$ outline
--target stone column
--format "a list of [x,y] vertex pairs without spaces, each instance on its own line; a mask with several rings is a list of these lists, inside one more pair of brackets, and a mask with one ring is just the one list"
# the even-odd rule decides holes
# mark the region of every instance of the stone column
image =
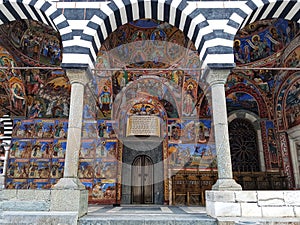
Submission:
[[7,173],[8,157],[9,157],[10,145],[7,143],[5,142],[0,144],[4,147],[5,153],[3,164],[3,172],[4,173],[0,174],[0,190],[3,189],[5,189],[5,177]]
[[85,189],[84,185],[80,181],[78,178],[78,171],[79,153],[81,145],[82,120],[83,112],[83,106],[84,92],[85,86],[88,81],[87,74],[86,70],[74,69],[70,69],[65,71],[66,72],[71,84],[71,94],[69,116],[68,131],[66,151],[65,159],[64,172],[63,176],[55,186],[54,189]]
[[212,102],[213,122],[216,148],[218,168],[218,178],[217,182],[213,185],[212,190],[226,190],[230,191],[235,190],[242,190],[241,186],[235,182],[233,178],[230,149],[229,142],[228,126],[226,106],[225,88],[224,85],[231,70],[223,70],[215,69],[210,71],[207,77],[207,82],[209,83],[211,90]]
[[295,126],[287,130],[288,137],[289,141],[290,153],[292,159],[291,162],[293,166],[294,170],[293,169],[294,174],[295,184],[295,186],[298,190],[300,187],[300,153],[300,149],[299,149],[296,147],[300,145],[300,125]]

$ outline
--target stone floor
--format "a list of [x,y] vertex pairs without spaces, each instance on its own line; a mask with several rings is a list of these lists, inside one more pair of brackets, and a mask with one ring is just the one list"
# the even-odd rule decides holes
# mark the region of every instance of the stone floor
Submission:
[[207,216],[204,207],[184,207],[168,206],[146,205],[123,205],[119,207],[105,206],[95,206],[91,205],[89,208],[88,214],[79,220],[79,225],[137,225],[205,225],[215,225],[217,224],[216,220]]

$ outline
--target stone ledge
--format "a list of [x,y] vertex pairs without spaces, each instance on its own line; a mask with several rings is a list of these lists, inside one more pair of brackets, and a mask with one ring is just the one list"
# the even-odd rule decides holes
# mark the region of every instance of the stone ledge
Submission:
[[3,219],[3,225],[9,225],[16,224],[20,225],[24,224],[29,225],[35,224],[33,225],[44,225],[48,224],[63,225],[77,225],[77,213],[75,212],[38,212],[34,211],[28,212],[11,211],[7,212],[3,213],[5,219]]
[[257,222],[261,225],[300,225],[300,218],[271,218],[263,219],[265,218],[246,217],[240,218],[232,217],[228,217],[226,218],[219,218],[217,219],[218,223],[218,225],[234,225],[238,222],[249,222],[249,225],[250,225],[250,222]]
[[4,211],[49,211],[50,207],[50,202],[42,201],[19,201],[15,200],[17,201],[5,201],[1,203],[2,209]]
[[279,206],[277,207],[262,207],[262,216],[265,217],[271,217],[269,218],[278,217],[284,218],[289,217],[295,217],[294,211],[293,207],[283,207]]
[[[240,218],[248,217],[265,218],[300,218],[300,191],[218,191],[212,190],[214,191],[206,191],[206,210],[208,215],[217,218],[235,217]],[[234,196],[233,201],[229,196]]]
[[53,212],[58,211],[72,211],[77,213],[78,217],[84,216],[87,212],[88,202],[88,191],[84,189],[85,190],[71,190],[67,189],[55,190],[57,189],[51,190],[11,190],[5,189],[0,191],[3,198],[1,199],[0,206],[3,211],[49,211]]

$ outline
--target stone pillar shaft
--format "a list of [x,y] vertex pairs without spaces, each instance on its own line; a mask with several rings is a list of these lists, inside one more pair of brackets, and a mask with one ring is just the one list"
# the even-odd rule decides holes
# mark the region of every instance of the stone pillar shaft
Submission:
[[77,177],[78,170],[79,154],[81,142],[82,119],[83,109],[84,84],[79,83],[72,83],[71,90],[70,112],[69,117],[67,144],[66,154],[65,159],[64,178],[73,177]]
[[218,166],[218,179],[216,183],[213,187],[213,190],[241,190],[241,186],[233,180],[231,158],[229,140],[227,115],[226,104],[225,89],[224,85],[226,81],[227,77],[230,72],[229,70],[211,70],[208,77],[207,81],[209,82],[211,90],[212,102],[213,121],[215,140],[216,149]]
[[81,145],[82,119],[83,113],[83,105],[85,85],[86,85],[88,81],[86,71],[77,69],[73,69],[71,70],[67,70],[67,75],[71,83],[71,91],[70,108],[68,128],[67,145],[66,150],[64,171],[63,178],[55,185],[54,189],[85,189],[84,185],[79,181],[78,177],[78,173],[79,153]]
[[211,85],[212,98],[213,118],[214,132],[215,138],[215,142],[217,154],[218,159],[223,159],[218,161],[218,174],[220,178],[229,179],[233,177],[231,167],[232,167],[231,162],[230,150],[229,141],[228,127],[226,107],[224,84],[223,82],[216,82]]

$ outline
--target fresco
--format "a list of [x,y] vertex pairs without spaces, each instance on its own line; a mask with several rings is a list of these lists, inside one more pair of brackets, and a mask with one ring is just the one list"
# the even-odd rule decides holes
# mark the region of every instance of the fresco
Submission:
[[287,120],[287,123],[288,127],[292,127],[300,124],[300,79],[298,79],[289,87],[288,92],[286,96],[285,105],[285,112]]
[[12,23],[6,24],[1,28],[1,32],[7,37],[6,41],[9,41],[9,45],[18,49],[18,56],[22,59],[30,58],[36,62],[47,65],[59,65],[61,60],[61,41],[58,33],[51,28],[39,22],[31,20],[20,20]]
[[270,159],[270,163],[272,168],[278,168],[279,166],[279,155],[277,141],[276,133],[274,123],[271,121],[267,121],[266,124],[266,129],[267,139],[269,151]]
[[[61,42],[58,32],[53,30],[53,28],[44,25],[37,21],[22,20],[9,23],[1,26],[2,37],[0,41],[0,45],[6,48],[0,47],[0,62],[1,66],[7,66],[9,70],[4,70],[0,71],[0,96],[1,102],[4,106],[2,111],[9,112],[15,116],[25,116],[29,118],[67,118],[69,113],[70,89],[70,85],[68,79],[65,75],[64,71],[56,67],[61,64]],[[41,67],[41,66],[57,68],[55,69],[25,69],[19,70],[13,68],[17,67]]]
[[252,62],[266,58],[280,51],[293,40],[299,30],[299,25],[295,22],[293,22],[281,19],[276,20],[268,20],[258,21],[249,25],[238,32],[235,38],[234,45],[234,50],[235,62],[238,64],[243,64]]
[[[116,203],[116,185],[118,173],[118,162],[120,155],[118,151],[118,141],[115,139],[110,139],[101,137],[101,139],[97,138],[89,139],[83,139],[81,148],[80,153],[80,158],[78,172],[78,176],[89,191],[89,202],[96,202],[102,204],[111,204]],[[100,125],[103,121],[99,121]]]
[[[176,171],[181,169],[202,170],[216,169],[216,151],[213,138],[210,99],[207,95],[207,86],[199,84],[200,72],[196,70],[201,64],[193,45],[180,31],[164,22],[145,19],[121,26],[106,39],[98,53],[93,78],[85,92],[83,118],[82,141],[78,171],[79,178],[89,191],[89,202],[103,204],[113,204],[120,201],[120,173],[118,161],[122,161],[122,143],[118,140],[125,136],[127,118],[132,115],[157,115],[161,116],[162,132],[164,139],[164,159],[168,158],[169,168]],[[6,188],[40,189],[53,187],[62,176],[66,146],[70,96],[70,82],[62,70],[15,70],[14,66],[32,66],[37,65],[58,66],[60,62],[60,38],[51,31],[42,36],[40,24],[25,21],[15,25],[9,24],[3,34],[14,38],[8,43],[0,42],[5,48],[0,48],[0,65],[12,67],[7,71],[0,71],[0,99],[4,111],[11,110],[15,116],[11,151],[9,159],[8,177],[6,183]],[[276,140],[278,129],[299,125],[299,82],[294,78],[299,75],[293,71],[288,72],[263,69],[235,69],[230,75],[226,84],[227,102],[228,113],[242,109],[253,113],[266,121],[265,138],[271,166],[265,166],[271,169],[277,169],[280,163]],[[283,62],[286,67],[298,67],[300,59],[299,48],[287,49],[288,44],[299,34],[299,26],[291,22],[280,20],[267,20],[257,22],[239,32],[234,41],[235,60],[238,65],[246,65],[250,67],[279,67]],[[13,58],[11,52],[12,45],[17,48],[18,62]],[[183,65],[188,70],[174,69],[174,65]],[[123,68],[117,71],[105,70],[113,67]],[[286,110],[287,114],[280,115],[281,110]],[[134,72],[134,68],[145,69]],[[146,70],[151,68],[158,69],[155,71]],[[168,40],[166,46],[161,43]],[[28,26],[33,27],[30,32]]]
[[216,156],[216,152],[215,145],[213,144],[170,144],[168,145],[169,163],[170,167],[176,170],[185,169],[205,169],[203,170],[216,168],[216,161],[215,163]]
[[[25,103],[24,105],[25,97],[25,88],[21,76],[21,71],[12,69],[11,70],[1,69],[0,72],[0,101],[2,106],[0,112],[0,114],[4,114],[10,111],[14,112],[16,115],[25,113]],[[13,67],[17,65],[15,60],[12,55],[7,49],[3,47],[3,45],[0,40],[0,63],[1,67]]]
[[[67,139],[66,141],[67,128],[68,124],[67,120],[61,119],[26,119],[18,118],[13,121],[14,126],[12,133],[11,149],[8,164],[8,177],[6,180],[6,188],[33,189],[47,189],[52,187],[63,175],[64,164]],[[15,180],[21,178],[23,179],[19,182]],[[13,184],[14,181],[18,183]]]
[[257,103],[255,99],[250,95],[246,93],[240,92],[236,93],[234,93],[227,95],[226,99],[227,109],[228,113],[232,111],[237,110],[242,108],[250,111],[258,115],[259,113],[259,111]]
[[[265,156],[266,168],[273,169],[277,169],[282,166],[279,161],[280,155],[278,152],[277,139],[278,133],[298,124],[297,119],[297,93],[299,88],[297,85],[297,72],[291,69],[299,66],[300,57],[299,50],[299,25],[295,22],[279,19],[257,21],[247,26],[238,32],[235,38],[233,45],[235,60],[238,67],[229,76],[226,83],[227,105],[227,109],[228,113],[238,110],[242,110],[254,113],[267,121],[264,129],[264,123],[262,123],[262,134],[263,142],[269,143],[264,147],[266,151]],[[239,66],[244,66],[248,69],[239,68]],[[289,70],[283,68],[289,68]]]

